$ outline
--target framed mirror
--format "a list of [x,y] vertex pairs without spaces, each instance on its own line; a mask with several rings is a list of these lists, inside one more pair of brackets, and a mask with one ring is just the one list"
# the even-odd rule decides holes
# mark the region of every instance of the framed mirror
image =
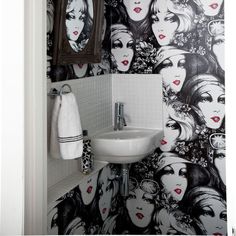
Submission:
[[102,29],[104,13],[104,4],[103,0],[58,0],[57,2],[55,18],[54,44],[53,57],[53,64],[56,65],[77,64],[80,63],[97,63],[101,61],[101,45]]

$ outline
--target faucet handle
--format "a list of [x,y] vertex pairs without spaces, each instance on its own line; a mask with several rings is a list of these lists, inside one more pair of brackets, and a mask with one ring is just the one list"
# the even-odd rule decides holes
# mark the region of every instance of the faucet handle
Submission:
[[119,110],[119,114],[122,114],[123,116],[124,110],[124,103],[123,102],[119,102],[118,104]]
[[115,105],[121,106],[119,105],[124,105],[124,103],[122,102],[115,102]]
[[122,130],[123,126],[127,126],[124,116],[124,103],[122,102],[115,102],[115,115],[114,119],[115,117],[114,124],[114,130]]
[[124,116],[122,120],[124,126],[127,126],[127,124]]
[[119,109],[120,121],[120,122],[122,126],[123,128],[123,126],[127,126],[125,118],[124,109],[124,103],[120,103]]

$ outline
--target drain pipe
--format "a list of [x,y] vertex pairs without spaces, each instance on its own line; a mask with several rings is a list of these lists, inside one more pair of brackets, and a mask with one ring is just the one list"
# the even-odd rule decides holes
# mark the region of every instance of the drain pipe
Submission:
[[128,197],[129,193],[129,168],[128,164],[122,164],[121,167],[121,174],[120,178],[121,176],[120,183],[120,192],[121,196],[126,197]]

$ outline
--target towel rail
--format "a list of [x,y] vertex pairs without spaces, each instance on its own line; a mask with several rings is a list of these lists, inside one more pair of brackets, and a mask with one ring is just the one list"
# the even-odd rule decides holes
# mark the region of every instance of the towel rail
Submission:
[[[72,89],[70,85],[68,84],[64,84],[59,91],[55,88],[51,88],[49,92],[48,91],[48,96],[51,98],[55,98],[57,96],[61,96],[59,95],[66,94],[72,92]],[[68,88],[69,90],[70,91],[66,91],[63,89]]]

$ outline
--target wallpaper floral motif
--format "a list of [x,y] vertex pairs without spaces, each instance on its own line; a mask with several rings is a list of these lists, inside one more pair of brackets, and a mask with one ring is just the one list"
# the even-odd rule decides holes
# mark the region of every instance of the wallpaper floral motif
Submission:
[[[54,207],[49,210],[50,223],[49,232],[64,234],[125,234],[222,235],[227,235],[226,189],[225,182],[225,100],[224,65],[224,0],[106,0],[103,48],[103,59],[100,64],[78,65],[69,65],[61,69],[61,73],[68,79],[107,73],[161,74],[163,78],[163,106],[164,136],[161,141],[160,148],[140,162],[130,165],[129,197],[123,199],[119,193],[119,186],[115,176],[119,171],[119,166],[110,165],[89,179],[87,183],[79,185],[56,202]],[[48,27],[48,58],[50,67],[52,38],[53,24]],[[52,22],[53,3],[51,1],[48,8],[48,21]],[[52,71],[49,66],[48,76],[52,76]]]

